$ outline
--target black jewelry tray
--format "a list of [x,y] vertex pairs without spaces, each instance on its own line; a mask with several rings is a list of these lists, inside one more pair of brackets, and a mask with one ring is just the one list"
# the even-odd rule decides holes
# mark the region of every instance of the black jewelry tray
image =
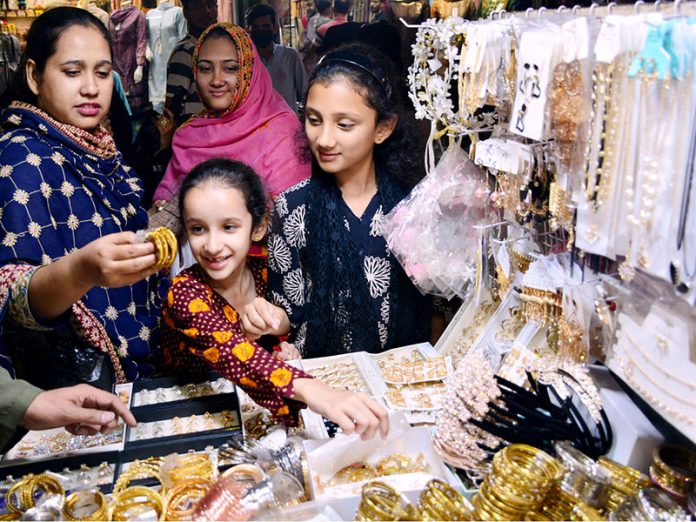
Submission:
[[[197,385],[206,382],[214,382],[222,377],[214,372],[209,372],[205,374],[197,376],[197,378],[177,376],[157,378],[133,382],[131,409],[137,417],[136,413],[142,409],[184,404],[192,401],[212,398],[224,395],[229,395],[232,393],[220,394],[215,394],[197,397],[191,397],[159,403],[137,406],[135,406],[135,400],[137,393],[146,390],[155,390],[158,388],[170,388],[174,386],[185,386],[190,384]],[[236,389],[235,383],[230,383],[235,391]]]
[[[113,465],[116,474],[118,467],[119,451],[109,451],[107,452],[88,453],[59,457],[55,457],[47,456],[45,460],[35,460],[20,464],[14,464],[0,465],[0,479],[4,481],[7,476],[13,476],[16,480],[29,473],[38,474],[49,471],[61,474],[66,467],[72,470],[79,470],[83,463],[92,468],[97,467],[103,462]],[[111,492],[113,485],[109,483],[98,486],[103,493]]]
[[190,449],[199,450],[211,444],[206,438],[211,435],[213,440],[221,439],[220,445],[235,433],[242,431],[241,414],[237,393],[224,394],[209,396],[135,408],[131,410],[139,423],[173,419],[175,417],[188,417],[194,415],[201,415],[207,412],[216,413],[225,410],[230,410],[237,416],[237,423],[232,427],[146,439],[136,440],[130,440],[132,429],[127,427],[125,447],[121,461],[125,462],[150,456],[162,456],[178,451],[172,447],[181,442],[188,443],[184,451]]

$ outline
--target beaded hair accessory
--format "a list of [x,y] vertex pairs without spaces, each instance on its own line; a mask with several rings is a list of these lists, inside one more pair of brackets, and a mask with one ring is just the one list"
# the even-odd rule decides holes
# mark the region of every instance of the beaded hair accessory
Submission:
[[[202,45],[212,31],[218,28],[224,29],[232,39],[237,52],[237,59],[239,67],[237,75],[237,82],[232,102],[223,115],[235,110],[247,97],[251,83],[254,60],[254,54],[251,40],[246,31],[239,26],[228,22],[222,22],[210,26],[200,36],[196,44],[192,59],[194,78],[198,77],[198,56]],[[213,114],[203,113],[201,117],[220,117],[220,114]]]

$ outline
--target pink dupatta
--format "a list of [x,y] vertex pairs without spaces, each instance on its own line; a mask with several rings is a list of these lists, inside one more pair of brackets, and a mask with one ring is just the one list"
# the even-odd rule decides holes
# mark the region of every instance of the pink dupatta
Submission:
[[[310,176],[311,164],[301,162],[297,136],[301,131],[301,125],[297,117],[284,100],[273,88],[271,79],[248,35],[238,26],[228,23],[219,23],[208,28],[199,38],[197,50],[212,29],[219,26],[225,28],[233,38],[240,57],[240,73],[244,67],[244,49],[240,49],[240,38],[243,47],[247,47],[251,61],[250,81],[239,74],[239,84],[249,82],[246,94],[234,108],[218,117],[205,112],[195,116],[177,130],[174,135],[172,145],[173,154],[164,176],[156,190],[154,200],[170,200],[175,197],[184,179],[195,166],[206,160],[214,158],[226,158],[244,162],[252,167],[259,175],[269,193],[275,195]],[[238,85],[237,90],[243,93],[245,85]]]

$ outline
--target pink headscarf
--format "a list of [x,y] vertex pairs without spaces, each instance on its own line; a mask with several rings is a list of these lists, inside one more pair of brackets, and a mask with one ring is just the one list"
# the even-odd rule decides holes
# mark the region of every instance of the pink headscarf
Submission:
[[[199,48],[212,29],[222,27],[230,34],[238,51],[240,65],[237,92],[242,94],[242,100],[220,116],[211,115],[207,111],[195,116],[177,130],[174,135],[172,145],[172,158],[162,180],[155,191],[154,200],[169,200],[175,197],[184,179],[195,166],[206,160],[214,158],[227,158],[243,162],[251,166],[261,178],[268,193],[275,195],[310,176],[311,164],[301,162],[296,137],[301,128],[298,118],[285,101],[273,88],[271,79],[248,35],[240,27],[230,23],[218,23],[208,28],[200,37],[194,55],[194,74],[197,74],[196,60]],[[244,75],[245,68],[249,73]]]

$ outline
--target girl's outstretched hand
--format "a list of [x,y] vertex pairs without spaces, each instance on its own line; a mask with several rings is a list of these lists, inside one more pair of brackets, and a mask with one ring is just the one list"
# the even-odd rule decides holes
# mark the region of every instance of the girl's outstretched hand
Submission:
[[374,437],[378,430],[383,440],[387,436],[389,429],[388,415],[386,410],[373,399],[365,394],[333,389],[316,379],[299,378],[294,381],[295,399],[302,401],[313,411],[338,424],[345,434],[358,433],[364,441]]

